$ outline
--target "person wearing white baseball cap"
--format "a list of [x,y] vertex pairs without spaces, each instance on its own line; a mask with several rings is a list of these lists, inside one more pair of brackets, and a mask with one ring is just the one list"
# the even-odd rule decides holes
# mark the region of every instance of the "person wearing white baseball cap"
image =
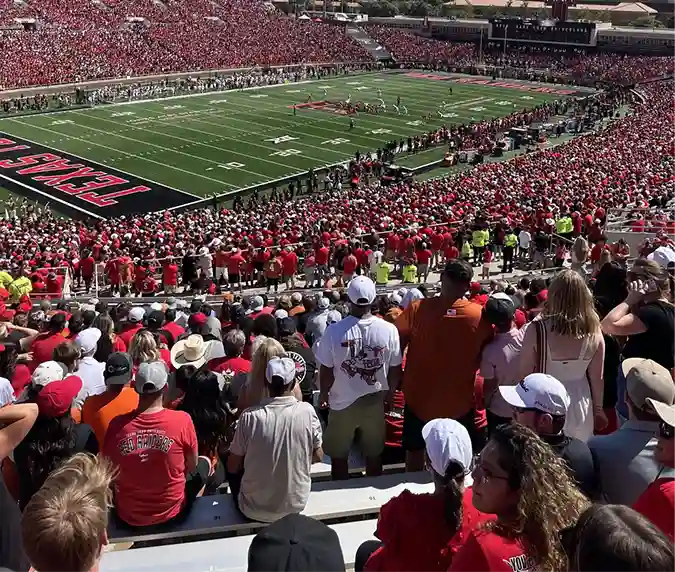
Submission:
[[656,460],[663,466],[663,475],[660,473],[632,507],[646,517],[669,537],[671,544],[675,539],[675,520],[673,516],[675,512],[675,477],[673,473],[675,466],[675,406],[650,398],[646,398],[647,404],[652,407],[661,421],[655,455]]
[[395,326],[373,315],[371,309],[376,296],[375,285],[371,279],[364,276],[357,276],[348,284],[350,315],[327,327],[323,336],[313,347],[316,359],[320,364],[320,408],[331,408],[324,439],[325,452],[331,457],[331,473],[334,480],[349,479],[348,458],[356,431],[360,430],[361,448],[366,458],[366,471],[369,476],[376,476],[382,472],[382,454],[385,443],[385,396],[398,388],[402,372],[401,366],[402,360],[398,331]]
[[454,554],[469,532],[481,522],[488,519],[490,515],[483,514],[473,507],[471,489],[471,475],[473,452],[469,432],[456,420],[439,418],[425,424],[421,432],[424,440],[427,470],[431,473],[434,484],[434,493],[415,494],[407,490],[393,498],[381,508],[375,536],[381,541],[365,541],[357,552],[355,568],[357,572],[364,567],[369,571],[387,571],[412,570],[447,571]]
[[242,513],[250,519],[265,522],[273,522],[289,514],[301,512],[305,508],[311,488],[311,463],[323,460],[321,424],[312,404],[297,400],[293,393],[296,383],[296,363],[288,357],[272,357],[267,364],[265,375],[269,398],[264,399],[259,406],[247,408],[240,417],[230,449],[227,464],[227,476],[233,499]]
[[579,489],[590,499],[595,499],[598,494],[598,479],[592,454],[587,444],[578,439],[565,435],[564,428],[567,411],[570,405],[570,397],[563,384],[553,376],[535,372],[526,377],[515,386],[499,386],[501,396],[513,409],[513,417],[515,421],[533,430],[543,440],[566,462]]

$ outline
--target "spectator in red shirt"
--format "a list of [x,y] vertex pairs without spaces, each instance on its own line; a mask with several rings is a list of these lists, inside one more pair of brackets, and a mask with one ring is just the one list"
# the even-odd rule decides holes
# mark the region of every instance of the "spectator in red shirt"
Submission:
[[417,264],[418,282],[426,283],[428,277],[429,271],[429,263],[432,257],[432,251],[428,247],[426,243],[421,243],[421,249],[416,251],[417,260]]
[[512,572],[516,570],[567,570],[567,560],[560,546],[558,531],[574,524],[583,510],[588,506],[588,501],[574,484],[564,463],[549,446],[530,430],[516,423],[497,427],[477,460],[473,473],[473,506],[481,512],[496,514],[496,520],[471,532],[462,547],[452,560],[449,572],[487,571]]
[[343,278],[345,284],[349,282],[353,277],[355,273],[358,266],[358,260],[350,248],[348,254],[343,261]]
[[178,285],[178,267],[173,257],[169,256],[164,262],[162,272],[162,279],[164,292],[167,294],[171,294],[175,293]]
[[[176,309],[169,307],[165,312],[165,322],[163,328],[172,334],[174,341],[179,339],[180,336],[185,333],[185,329],[176,322]],[[169,304],[170,306],[173,304]]]
[[[654,480],[632,507],[647,518],[665,534],[667,535],[671,543],[675,540],[675,479],[672,475]],[[657,447],[655,453],[656,460],[662,465],[671,471],[675,466],[675,406],[647,398],[647,402],[652,406],[661,420]]]
[[242,373],[246,374],[250,372],[251,368],[251,361],[242,357],[245,345],[246,339],[244,332],[238,329],[232,329],[226,333],[223,342],[225,357],[212,360],[208,362],[208,369],[214,372],[226,374],[232,377]]
[[127,318],[127,322],[123,324],[122,331],[119,335],[119,337],[124,343],[126,348],[130,348],[131,341],[136,333],[144,327],[142,323],[145,315],[143,308],[138,307],[130,308]]
[[94,276],[95,268],[95,260],[90,251],[86,249],[83,253],[83,257],[80,263],[80,270],[83,281],[84,279],[86,293],[89,293]]
[[228,278],[230,286],[241,284],[241,275],[243,272],[246,264],[246,260],[239,249],[233,248],[227,259],[226,263],[228,274]]
[[450,419],[436,419],[426,424],[422,430],[426,449],[427,467],[435,484],[435,492],[428,494],[415,494],[406,490],[382,506],[375,535],[382,541],[368,541],[360,547],[356,557],[355,570],[404,572],[421,570],[446,571],[455,553],[466,538],[469,531],[488,516],[473,508],[471,488],[465,488],[465,478],[469,474],[473,456],[471,441],[467,430],[457,421]]
[[197,440],[194,425],[189,415],[183,412],[164,409],[163,404],[163,395],[168,382],[169,369],[162,361],[141,363],[135,376],[135,388],[139,395],[139,405],[136,411],[113,418],[104,439],[103,455],[110,459],[119,472],[114,484],[116,517],[126,526],[137,527],[174,523],[185,517],[193,501],[203,486],[202,477],[195,471],[197,467]]
[[295,279],[298,268],[298,256],[290,245],[286,247],[286,252],[282,259],[283,277],[287,289],[295,289]]
[[30,365],[31,372],[41,363],[51,360],[54,348],[67,340],[63,334],[67,320],[66,315],[62,313],[56,313],[50,319],[47,332],[39,335],[34,339],[30,349],[33,355],[33,359]]

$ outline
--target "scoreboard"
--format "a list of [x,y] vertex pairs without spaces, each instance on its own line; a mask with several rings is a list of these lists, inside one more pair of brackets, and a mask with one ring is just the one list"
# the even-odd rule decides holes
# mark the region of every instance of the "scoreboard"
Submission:
[[494,18],[489,20],[489,27],[488,34],[489,40],[493,41],[522,44],[545,44],[561,46],[593,47],[597,46],[597,31],[594,23],[513,18]]

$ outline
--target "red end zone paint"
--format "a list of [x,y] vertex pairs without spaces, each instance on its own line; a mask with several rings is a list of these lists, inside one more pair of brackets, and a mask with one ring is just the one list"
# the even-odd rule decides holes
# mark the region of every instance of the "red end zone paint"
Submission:
[[429,73],[413,72],[407,72],[404,76],[420,79],[427,79],[439,81],[450,81],[454,83],[497,87],[529,92],[541,93],[555,95],[573,95],[579,93],[576,89],[564,89],[551,87],[530,85],[526,83],[509,82],[500,80],[494,80],[487,78],[472,78],[466,77],[458,78],[450,76]]
[[[194,201],[194,196],[156,183],[145,181],[107,166],[102,165],[16,137],[0,134],[0,174],[3,185],[24,195],[29,190],[47,199],[55,199],[77,210],[105,218],[159,210],[183,205]],[[137,201],[141,193],[144,200]]]
[[349,112],[328,101],[322,100],[323,101],[301,103],[301,104],[286,106],[291,109],[294,107],[298,109],[308,109],[321,111],[334,113],[342,115],[349,115]]

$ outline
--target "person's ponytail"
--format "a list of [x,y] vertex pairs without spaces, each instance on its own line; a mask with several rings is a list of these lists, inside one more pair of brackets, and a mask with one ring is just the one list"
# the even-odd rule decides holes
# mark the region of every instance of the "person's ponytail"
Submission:
[[463,515],[463,492],[464,470],[460,464],[455,462],[451,462],[446,470],[443,480],[444,510],[444,514],[447,525],[456,532],[461,526]]

